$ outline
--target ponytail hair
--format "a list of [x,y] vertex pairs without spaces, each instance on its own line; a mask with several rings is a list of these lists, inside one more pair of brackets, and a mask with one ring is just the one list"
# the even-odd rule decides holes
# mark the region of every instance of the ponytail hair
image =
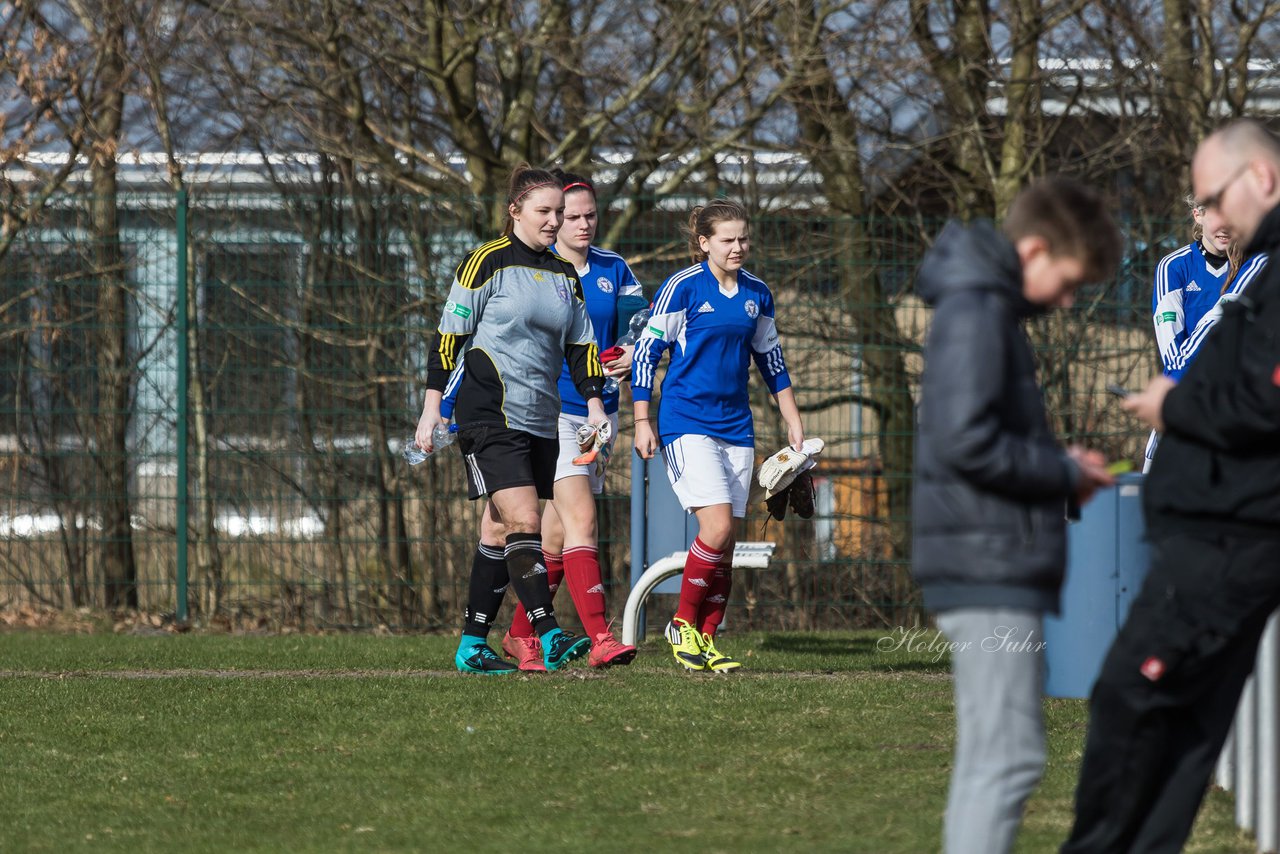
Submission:
[[1227,252],[1229,271],[1219,294],[1225,295],[1230,289],[1242,266],[1244,251],[1244,246],[1239,240],[1233,237],[1228,243]]
[[692,260],[696,263],[706,260],[707,254],[701,247],[699,238],[704,237],[709,238],[713,235],[715,227],[721,222],[740,221],[749,225],[750,221],[745,207],[736,201],[725,199],[716,199],[705,204],[697,206],[692,210],[685,230],[688,240]]
[[526,163],[518,164],[511,174],[507,199],[508,205],[502,233],[508,235],[513,232],[514,222],[511,213],[513,208],[517,213],[521,210],[525,199],[534,191],[546,187],[560,187],[560,181],[551,171],[533,168]]
[[1195,221],[1194,217],[1194,213],[1201,208],[1193,194],[1188,193],[1184,198],[1184,200],[1193,215],[1192,238],[1192,242],[1198,242],[1203,238],[1204,234],[1203,227],[1201,223]]

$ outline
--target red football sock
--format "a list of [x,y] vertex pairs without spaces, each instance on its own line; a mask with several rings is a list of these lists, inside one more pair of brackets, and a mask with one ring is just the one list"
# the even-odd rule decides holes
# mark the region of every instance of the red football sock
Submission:
[[608,631],[605,594],[597,547],[579,546],[564,550],[564,560],[565,578],[577,612],[588,637],[593,638]]
[[[543,562],[547,569],[548,577],[548,585],[553,598],[565,574],[563,558],[561,554],[551,554],[543,551]],[[514,637],[533,637],[534,632],[523,605],[517,603],[509,632]]]
[[699,612],[697,627],[700,633],[714,635],[723,619],[732,585],[732,576],[731,565],[721,565],[716,568],[705,598]]
[[703,602],[708,594],[713,576],[723,556],[723,552],[713,550],[696,537],[688,552],[682,578],[679,602],[676,618],[684,620],[696,628],[698,624],[698,615]]

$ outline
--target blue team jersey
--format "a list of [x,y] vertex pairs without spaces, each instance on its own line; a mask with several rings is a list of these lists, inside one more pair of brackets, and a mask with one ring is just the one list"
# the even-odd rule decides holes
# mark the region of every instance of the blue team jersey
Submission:
[[[618,337],[617,307],[620,298],[626,296],[643,296],[641,286],[624,259],[618,254],[592,246],[588,248],[586,269],[577,269],[581,282],[587,309],[594,331],[596,343],[601,351],[613,346]],[[558,384],[562,412],[579,416],[587,415],[586,403],[577,389],[565,362]],[[619,392],[615,391],[601,395],[606,413],[616,413],[619,407]]]
[[1164,374],[1178,380],[1189,365],[1205,337],[1221,315],[1221,302],[1235,300],[1265,265],[1266,255],[1257,255],[1246,260],[1228,289],[1224,291],[1229,265],[1226,259],[1207,255],[1200,240],[1166,255],[1157,265],[1153,290],[1153,322]]
[[655,299],[649,323],[636,346],[633,367],[633,400],[646,401],[651,399],[657,367],[665,350],[671,349],[670,364],[662,386],[658,433],[664,445],[685,434],[707,435],[737,446],[754,446],[754,433],[748,391],[749,367],[754,360],[770,391],[775,394],[791,386],[776,328],[774,300],[765,282],[745,270],[738,271],[736,290],[730,293],[723,291],[705,261],[669,277]]

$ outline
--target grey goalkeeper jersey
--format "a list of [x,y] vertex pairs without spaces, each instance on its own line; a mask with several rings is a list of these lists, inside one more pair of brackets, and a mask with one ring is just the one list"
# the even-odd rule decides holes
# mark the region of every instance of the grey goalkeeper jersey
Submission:
[[571,264],[548,250],[533,250],[509,235],[476,248],[460,263],[443,311],[428,365],[427,388],[443,391],[460,357],[465,361],[465,371],[454,412],[458,425],[497,425],[547,438],[556,438],[560,403],[557,382],[562,366],[567,360],[576,386],[584,397],[600,397],[604,374],[578,276]]

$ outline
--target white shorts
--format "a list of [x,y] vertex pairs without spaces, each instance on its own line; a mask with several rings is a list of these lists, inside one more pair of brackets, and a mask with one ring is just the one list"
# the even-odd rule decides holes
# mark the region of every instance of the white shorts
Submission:
[[[581,454],[576,437],[576,432],[579,427],[587,422],[587,417],[569,414],[561,412],[558,421],[559,452],[555,475],[556,481],[572,476],[584,476],[588,477],[592,493],[598,495],[602,493],[604,484],[603,471],[598,477],[595,473],[595,463],[585,466],[573,465],[572,460]],[[609,416],[615,439],[615,452],[618,433],[618,416],[616,412]]]
[[732,517],[741,518],[745,516],[754,462],[754,447],[732,445],[720,439],[703,435],[685,434],[661,448],[669,480],[678,499],[685,510],[719,504],[731,504]]

